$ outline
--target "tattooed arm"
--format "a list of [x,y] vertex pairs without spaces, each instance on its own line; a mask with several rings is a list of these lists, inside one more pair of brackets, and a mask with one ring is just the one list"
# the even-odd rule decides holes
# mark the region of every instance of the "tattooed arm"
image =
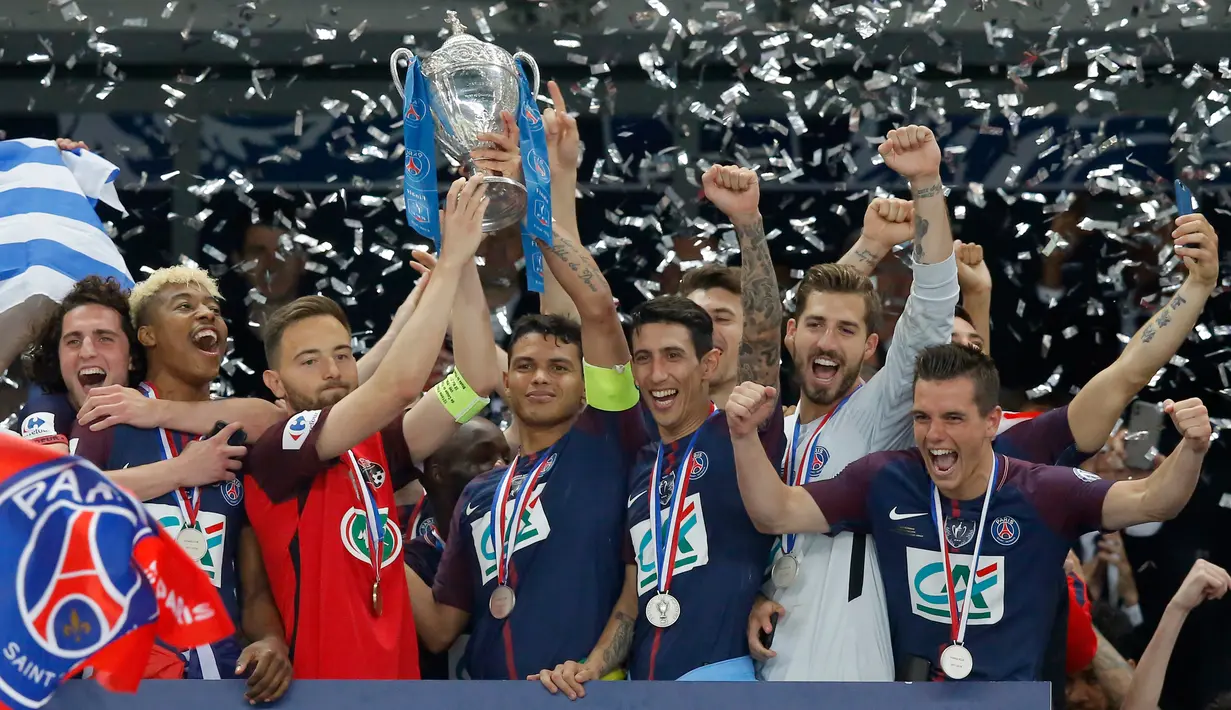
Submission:
[[1092,663],[1092,667],[1100,685],[1106,693],[1108,699],[1109,707],[1120,708],[1128,692],[1133,679],[1133,669],[1114,647],[1096,628],[1095,632],[1098,642],[1098,648]]
[[766,386],[779,387],[779,377],[781,341],[780,330],[783,317],[782,303],[761,217],[758,213],[755,218],[735,223],[742,258],[741,267],[741,302],[744,318],[739,357],[739,382],[753,381]]
[[528,676],[527,680],[539,680],[547,690],[553,694],[562,691],[572,700],[585,696],[584,683],[595,680],[600,680],[622,667],[631,648],[636,616],[638,612],[638,597],[636,591],[636,565],[626,565],[625,581],[621,594],[597,643],[587,658],[583,662],[570,661],[557,665],[553,671],[545,669],[536,674]]
[[576,233],[557,222],[554,226],[553,243],[550,247],[540,243],[547,265],[561,287],[574,304],[580,317],[582,334],[582,349],[587,363],[600,368],[615,368],[628,364],[631,358],[609,285],[590,253],[582,244]]
[[871,275],[884,257],[892,250],[891,246],[882,245],[865,236],[862,232],[857,241],[841,258],[837,263],[853,267],[860,273],[866,275]]
[[949,222],[948,209],[940,175],[912,179],[909,186],[915,207],[912,255],[916,263],[931,264],[945,261],[953,252],[953,237]]

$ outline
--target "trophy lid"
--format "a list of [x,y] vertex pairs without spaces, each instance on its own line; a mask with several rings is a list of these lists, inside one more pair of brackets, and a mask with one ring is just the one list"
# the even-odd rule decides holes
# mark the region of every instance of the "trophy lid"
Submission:
[[439,51],[444,50],[454,44],[465,43],[482,43],[482,40],[466,33],[467,28],[459,19],[455,11],[449,10],[446,14],[446,23],[452,34],[446,38]]

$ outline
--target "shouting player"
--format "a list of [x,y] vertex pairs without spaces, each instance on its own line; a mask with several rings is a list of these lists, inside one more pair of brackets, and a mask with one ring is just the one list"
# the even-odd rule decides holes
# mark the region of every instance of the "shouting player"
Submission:
[[[283,637],[282,622],[270,596],[260,551],[242,508],[243,486],[233,477],[246,450],[227,441],[241,427],[237,421],[204,442],[177,429],[121,424],[98,430],[76,425],[72,435],[77,439],[76,454],[93,462],[116,482],[136,494],[218,588],[235,625],[249,643],[234,637],[192,650],[182,671],[183,661],[165,653],[162,661],[172,668],[168,675],[199,679],[234,678],[250,670],[248,697],[250,701],[271,701],[281,696],[290,684],[291,670]],[[198,409],[210,409],[210,384],[217,378],[228,331],[219,311],[217,287],[207,273],[183,265],[155,271],[134,289],[130,297],[130,313],[148,362],[148,376],[141,386],[145,398],[198,405]]]
[[[798,289],[794,316],[787,322],[785,343],[793,359],[802,394],[797,414],[785,419],[790,445],[782,476],[791,485],[832,478],[851,462],[876,451],[904,448],[911,445],[911,389],[916,355],[925,347],[949,342],[958,291],[958,276],[940,171],[941,153],[932,131],[917,125],[890,131],[880,150],[887,164],[909,181],[913,201],[875,198],[866,210],[862,238],[896,243],[913,234],[913,286],[902,316],[898,320],[883,368],[865,384],[860,378],[861,367],[876,352],[882,303],[870,279],[849,265],[827,264],[811,267]],[[876,552],[862,533],[846,533],[834,537],[787,535],[780,539],[765,592],[786,614],[773,639],[774,655],[766,661],[761,672],[766,680],[892,680],[892,653]]]
[[1076,468],[1032,464],[997,453],[992,445],[1000,420],[998,372],[989,357],[958,344],[926,348],[917,362],[912,416],[917,449],[872,454],[847,466],[839,476],[794,487],[784,485],[756,436],[756,427],[773,413],[776,392],[757,383],[743,383],[734,391],[729,407],[741,490],[750,515],[760,529],[773,533],[858,531],[873,535],[884,580],[899,680],[939,679],[1038,680],[1055,613],[1063,592],[1064,559],[1077,536],[1093,529],[1116,530],[1143,522],[1168,520],[1181,510],[1194,490],[1211,434],[1209,417],[1199,399],[1164,404],[1184,438],[1161,467],[1145,480],[1111,482]]
[[[406,586],[394,491],[415,477],[414,461],[425,459],[484,406],[495,381],[494,345],[473,257],[481,241],[481,219],[487,200],[481,180],[457,180],[449,190],[443,220],[442,251],[419,304],[372,375],[360,385],[347,318],[339,305],[321,296],[302,297],[276,311],[265,324],[266,385],[296,413],[266,432],[253,447],[246,462],[247,480],[252,483],[246,504],[269,567],[270,586],[284,619],[298,677],[308,679],[417,679],[420,675],[414,625]],[[437,358],[451,314],[455,312],[454,335],[458,344],[458,369],[407,410],[419,396]]]

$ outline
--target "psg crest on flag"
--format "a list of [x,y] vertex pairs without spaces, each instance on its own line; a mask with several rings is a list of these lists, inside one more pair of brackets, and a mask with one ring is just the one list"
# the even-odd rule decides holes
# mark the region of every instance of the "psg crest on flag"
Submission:
[[[179,562],[195,573],[195,568],[164,536],[140,503],[111,483],[93,467],[76,457],[59,457],[18,437],[0,437],[0,523],[6,544],[0,548],[0,567],[9,590],[0,597],[0,682],[0,701],[9,706],[37,707],[45,703],[57,686],[111,644],[128,644],[129,653],[114,653],[103,661],[135,666],[135,678],[122,678],[133,671],[116,670],[113,689],[134,689],[150,650],[156,622],[158,635],[194,645],[227,635],[234,631],[217,594],[202,575],[198,585],[191,574],[183,582]],[[101,667],[99,677],[106,686],[110,668]],[[177,579],[173,587],[162,575]],[[146,626],[146,634],[132,634]]]

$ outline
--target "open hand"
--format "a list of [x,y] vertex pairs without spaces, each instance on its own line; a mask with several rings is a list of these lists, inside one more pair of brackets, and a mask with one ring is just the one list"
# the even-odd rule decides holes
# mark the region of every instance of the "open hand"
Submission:
[[1178,217],[1175,222],[1176,228],[1172,233],[1175,254],[1182,258],[1191,278],[1212,287],[1216,283],[1218,274],[1218,236],[1204,216],[1198,213]]
[[768,387],[755,382],[747,381],[736,386],[729,397],[725,410],[728,421],[730,433],[735,437],[742,437],[755,434],[760,426],[773,414],[779,411],[773,405],[777,397],[777,393],[775,387]]
[[452,184],[446,197],[446,205],[441,218],[442,229],[441,250],[441,258],[453,258],[472,261],[483,238],[482,220],[488,204],[483,176],[477,175],[469,178],[460,178]]
[[205,486],[236,479],[236,473],[242,469],[242,460],[248,450],[243,446],[231,446],[228,442],[232,434],[241,429],[242,425],[237,422],[232,422],[211,438],[189,442],[177,460],[184,462],[188,476],[183,483],[184,487]]
[[581,147],[576,119],[568,113],[564,98],[559,86],[555,81],[548,81],[548,90],[554,106],[545,110],[542,115],[547,142],[549,165],[553,179],[558,175],[571,175],[575,178],[579,166]]
[[251,673],[248,678],[245,696],[251,705],[272,702],[281,697],[288,689],[292,679],[293,669],[286,644],[280,639],[271,637],[253,643],[244,648],[239,658],[236,669],[236,675],[242,675],[251,667]]
[[723,166],[713,165],[705,172],[702,179],[705,197],[718,207],[733,223],[738,224],[754,221],[760,217],[759,208],[759,179],[755,170],[733,166]]
[[121,385],[107,385],[92,388],[78,413],[78,422],[83,426],[88,426],[91,431],[100,431],[119,424],[127,424],[136,428],[145,429],[156,428],[166,423],[161,420],[163,413],[161,401],[143,395],[137,390]]
[[1209,450],[1212,428],[1207,409],[1199,398],[1190,398],[1177,403],[1169,399],[1164,401],[1164,411],[1170,415],[1176,428],[1184,436],[1184,441],[1194,453],[1203,454]]
[[896,246],[910,240],[913,236],[912,223],[914,208],[913,202],[897,198],[875,198],[869,204],[865,212],[862,231],[862,236],[878,245],[886,255]]
[[939,145],[932,131],[925,126],[910,125],[889,131],[884,142],[878,147],[878,151],[885,161],[886,165],[910,181],[935,177],[939,178],[942,157]]
[[512,114],[502,110],[501,117],[503,128],[501,133],[482,133],[475,136],[478,140],[492,143],[492,148],[476,148],[470,154],[477,168],[493,174],[520,180],[522,161],[519,142],[520,138],[518,125]]
[[528,676],[526,680],[538,680],[552,694],[563,691],[570,700],[575,700],[585,695],[583,684],[599,677],[597,668],[586,664],[582,664],[575,661],[568,661],[556,666],[554,670],[545,669],[536,674]]

